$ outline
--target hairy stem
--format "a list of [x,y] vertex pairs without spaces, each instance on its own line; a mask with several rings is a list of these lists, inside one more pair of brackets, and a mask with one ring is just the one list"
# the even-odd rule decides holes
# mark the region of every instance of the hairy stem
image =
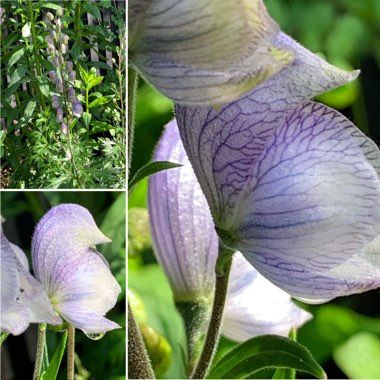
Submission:
[[226,249],[220,241],[219,244],[219,253],[215,269],[216,275],[216,280],[214,298],[213,307],[209,325],[205,341],[201,355],[197,365],[191,377],[193,379],[203,379],[207,374],[216,350],[219,341],[221,324],[222,320],[225,302],[227,294],[229,277],[231,267],[233,251],[227,248]]
[[130,169],[132,160],[132,150],[134,135],[134,122],[135,104],[136,92],[138,80],[138,76],[137,72],[133,69],[128,69],[128,116],[127,114],[128,120],[128,169]]
[[141,334],[134,317],[131,308],[128,302],[128,369],[128,378],[133,379],[154,379],[154,373],[152,369],[148,355],[145,347],[143,341]]
[[39,324],[38,327],[37,345],[36,352],[35,365],[34,367],[33,380],[39,380],[39,379],[41,375],[42,365],[44,356],[44,352],[46,335],[46,324]]
[[75,327],[71,325],[69,325],[67,329],[68,331],[67,352],[67,380],[74,380],[75,368]]

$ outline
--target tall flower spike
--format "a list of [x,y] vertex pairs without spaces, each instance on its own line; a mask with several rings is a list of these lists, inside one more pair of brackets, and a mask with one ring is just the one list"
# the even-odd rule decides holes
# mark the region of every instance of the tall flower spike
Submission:
[[[156,150],[155,160],[168,160],[183,164],[180,168],[172,169],[155,174],[149,178],[149,210],[152,235],[156,255],[170,281],[176,301],[211,302],[215,284],[215,274],[214,270],[218,249],[217,237],[207,203],[194,174],[183,147],[175,120],[168,124]],[[253,269],[240,253],[235,253],[230,280],[230,289],[227,297],[223,328],[223,334],[232,339],[239,340],[265,333],[288,334],[291,327],[298,327],[312,317],[310,314],[302,310],[291,302],[290,296],[267,281]]]
[[30,323],[48,323],[54,325],[60,324],[62,321],[55,313],[41,285],[29,272],[27,259],[23,251],[18,247],[8,241],[0,226],[1,254],[1,304],[0,327],[1,330],[14,335],[18,335],[22,333],[26,330]]
[[129,56],[130,60],[145,78],[167,96],[180,103],[218,105],[236,99],[281,70],[293,60],[292,49],[275,46],[275,39],[279,30],[278,26],[269,16],[262,0],[240,0],[236,1],[224,0],[160,0],[142,1],[134,0],[129,3],[130,34],[131,38]]
[[335,68],[294,42],[291,38],[280,33],[278,39],[279,46],[292,45],[297,54],[294,63],[241,99],[225,106],[218,111],[207,107],[195,107],[177,106],[176,113],[181,135],[188,155],[208,202],[217,228],[233,249],[239,250],[258,271],[275,284],[296,297],[312,303],[322,302],[340,296],[363,292],[380,286],[380,155],[378,147],[364,135],[348,120],[336,111],[306,99],[351,80],[357,76],[357,72],[347,73]]
[[32,253],[34,270],[56,311],[69,323],[87,333],[96,334],[101,334],[119,327],[119,325],[103,317],[115,304],[121,289],[112,274],[105,258],[95,249],[95,245],[110,242],[108,238],[101,233],[87,209],[75,204],[61,204],[49,210],[37,225],[32,242]]

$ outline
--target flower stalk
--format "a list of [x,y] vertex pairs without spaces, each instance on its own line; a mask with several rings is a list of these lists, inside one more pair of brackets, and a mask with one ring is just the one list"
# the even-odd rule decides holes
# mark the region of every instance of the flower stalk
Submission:
[[134,124],[135,102],[136,92],[138,80],[138,75],[136,71],[130,68],[128,71],[128,168],[130,168],[132,159],[132,149],[134,134]]
[[34,371],[33,376],[33,380],[39,380],[41,375],[42,365],[44,358],[44,354],[46,335],[46,324],[39,324],[38,326],[37,345],[35,363]]
[[139,379],[153,379],[155,378],[146,349],[145,348],[142,337],[134,317],[131,308],[128,302],[128,353],[129,351],[128,360],[128,378]]
[[74,380],[75,368],[75,327],[71,325],[69,325],[67,329],[68,333],[67,350],[67,380]]
[[229,276],[232,262],[233,251],[225,246],[222,242],[219,242],[219,252],[215,268],[216,276],[214,299],[212,312],[208,329],[203,349],[198,363],[191,377],[193,379],[202,379],[206,376],[211,363],[216,351],[219,340],[225,302],[227,296]]

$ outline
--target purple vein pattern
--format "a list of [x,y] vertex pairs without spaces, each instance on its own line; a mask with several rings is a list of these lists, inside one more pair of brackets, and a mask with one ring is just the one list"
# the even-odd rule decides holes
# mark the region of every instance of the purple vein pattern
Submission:
[[241,96],[258,84],[281,70],[293,60],[293,53],[291,49],[276,46],[275,39],[279,30],[278,26],[268,15],[262,0],[243,1],[217,0],[152,0],[142,2],[132,1],[129,5],[130,60],[145,78],[167,96],[180,103],[193,104],[222,104]]
[[62,204],[52,208],[40,221],[33,235],[32,246],[33,267],[37,278],[41,283],[56,311],[71,324],[87,333],[102,333],[120,327],[115,323],[103,317],[115,304],[121,290],[110,270],[107,261],[95,248],[96,244],[108,243],[112,241],[102,234],[88,210],[76,204]]
[[[183,147],[175,120],[166,126],[155,153],[154,160],[167,160],[183,164],[182,167],[168,170],[152,175],[149,180],[149,210],[152,236],[156,255],[168,277],[176,300],[209,303],[212,299],[215,283],[214,267],[218,251],[217,236],[206,200],[201,190]],[[247,339],[253,336],[268,333],[287,335],[291,327],[298,327],[312,316],[292,303],[289,295],[266,280],[246,261],[240,253],[235,253],[230,280],[230,288],[227,298],[223,324],[223,334],[232,339],[239,341]]]
[[210,107],[176,106],[176,114],[181,135],[186,150],[211,210],[216,226],[233,237],[234,249],[241,251],[250,263],[268,279],[294,296],[312,302],[322,302],[335,297],[366,291],[380,286],[380,180],[380,156],[378,147],[345,118],[336,111],[306,99],[354,79],[358,72],[347,73],[335,68],[302,47],[285,34],[280,33],[277,42],[279,46],[290,45],[296,52],[295,62],[258,87],[248,95],[217,110]]
[[54,325],[60,324],[62,321],[55,313],[41,285],[29,272],[28,261],[23,251],[18,247],[7,240],[0,226],[1,254],[1,304],[0,329],[13,335],[18,335],[22,333],[26,330],[30,323],[48,323]]

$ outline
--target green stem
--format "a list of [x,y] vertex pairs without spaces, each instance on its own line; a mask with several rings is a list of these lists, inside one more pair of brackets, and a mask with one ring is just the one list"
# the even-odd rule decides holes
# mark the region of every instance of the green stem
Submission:
[[128,378],[133,379],[155,379],[154,373],[151,366],[149,357],[145,348],[141,334],[134,317],[131,308],[128,302]]
[[193,379],[201,379],[205,378],[212,361],[219,341],[221,325],[225,302],[227,294],[229,277],[232,261],[232,256],[234,252],[228,248],[225,247],[221,241],[219,241],[219,252],[217,262],[215,268],[216,280],[213,307],[210,321],[204,345],[203,350],[198,363],[191,377]]
[[137,72],[133,69],[129,68],[128,71],[128,115],[127,113],[128,121],[128,169],[130,169],[132,160],[132,151],[134,135],[134,125],[135,107],[136,93],[138,80],[138,76]]
[[1,346],[8,336],[10,334],[3,332],[1,332],[0,339],[0,346]]
[[71,325],[69,325],[67,329],[68,331],[67,352],[67,380],[74,380],[75,368],[75,327]]
[[40,379],[42,366],[43,361],[45,344],[46,334],[46,324],[39,324],[38,327],[37,345],[35,363],[34,371],[33,376],[33,380],[38,380]]

